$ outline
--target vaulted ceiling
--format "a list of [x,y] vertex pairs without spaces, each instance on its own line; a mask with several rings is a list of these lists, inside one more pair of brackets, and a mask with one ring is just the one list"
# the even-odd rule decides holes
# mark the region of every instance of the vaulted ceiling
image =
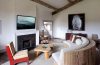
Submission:
[[64,10],[65,9],[66,9],[84,0],[31,0],[42,5],[46,7],[50,8],[54,10],[54,12],[52,12],[52,15],[56,14]]
[[67,0],[42,0],[40,1],[44,1],[44,2],[49,4],[56,8],[60,8],[69,3],[68,2]]

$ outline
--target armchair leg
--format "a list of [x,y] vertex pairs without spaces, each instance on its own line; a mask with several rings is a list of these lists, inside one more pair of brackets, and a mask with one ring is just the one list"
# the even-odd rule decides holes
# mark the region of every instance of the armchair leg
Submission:
[[16,63],[15,65],[17,65]]
[[10,65],[16,65],[12,62],[10,62]]

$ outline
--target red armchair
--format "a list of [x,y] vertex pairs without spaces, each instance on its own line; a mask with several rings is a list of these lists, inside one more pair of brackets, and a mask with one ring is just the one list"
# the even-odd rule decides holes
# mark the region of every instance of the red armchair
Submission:
[[10,61],[10,65],[14,65],[21,62],[27,62],[28,65],[29,65],[29,61],[28,52],[27,50],[23,50],[18,52],[16,52],[12,41],[11,43],[6,46],[6,50],[8,57],[8,58]]

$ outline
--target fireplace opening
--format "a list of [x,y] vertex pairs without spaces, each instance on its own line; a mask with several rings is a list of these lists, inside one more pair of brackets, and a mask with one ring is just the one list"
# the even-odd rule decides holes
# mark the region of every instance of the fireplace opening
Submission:
[[21,50],[27,49],[30,50],[36,47],[36,34],[27,34],[29,35],[25,35],[17,36],[17,45],[18,51]]
[[31,47],[31,45],[30,40],[27,40],[23,41],[23,48],[26,48],[24,49]]

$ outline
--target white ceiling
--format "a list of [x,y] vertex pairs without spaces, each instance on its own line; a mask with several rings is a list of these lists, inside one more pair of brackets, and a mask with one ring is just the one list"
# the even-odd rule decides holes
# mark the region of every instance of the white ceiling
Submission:
[[69,3],[67,0],[40,0],[51,5],[57,8],[60,8]]

